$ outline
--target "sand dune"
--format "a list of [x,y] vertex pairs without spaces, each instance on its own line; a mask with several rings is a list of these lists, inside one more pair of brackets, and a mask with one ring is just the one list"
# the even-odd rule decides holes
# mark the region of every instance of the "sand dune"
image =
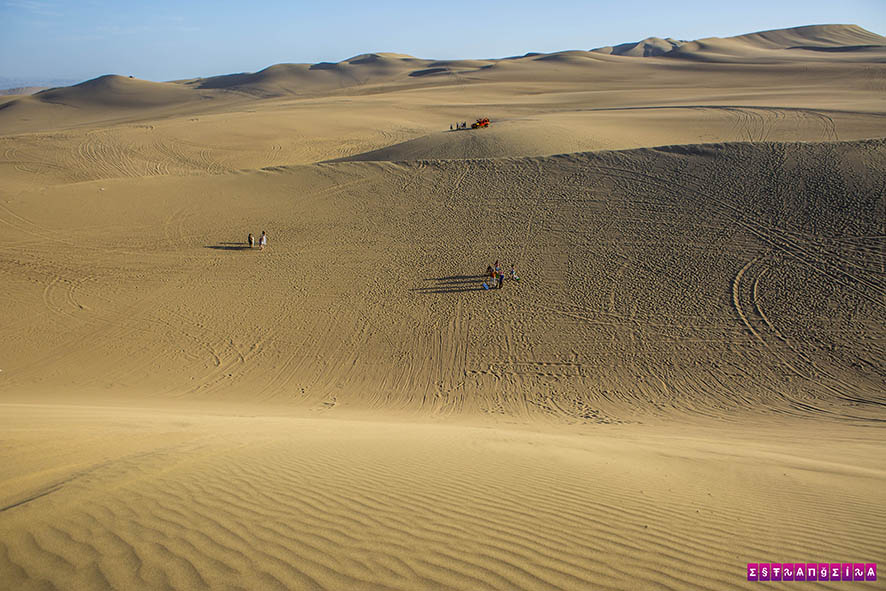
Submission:
[[[81,102],[77,108],[24,96],[0,106],[0,162],[11,182],[31,183],[33,171],[41,171],[47,182],[158,174],[199,174],[324,161],[387,149],[382,159],[419,159],[549,155],[599,149],[626,149],[667,144],[743,141],[813,141],[862,139],[886,135],[881,96],[886,88],[875,64],[720,65],[670,60],[638,60],[609,56],[591,66],[571,63],[572,58],[551,54],[550,59],[504,60],[491,68],[452,75],[441,62],[428,62],[447,71],[418,77],[425,81],[415,87],[409,72],[387,84],[375,84],[375,90],[336,88],[334,96],[260,98],[241,90],[203,89],[120,79],[115,81],[147,90],[141,100],[156,106],[140,109],[127,105],[125,92],[94,100],[93,107]],[[485,115],[496,122],[481,139],[470,135],[439,136],[456,121],[472,120]],[[176,101],[164,106],[163,95],[171,86]],[[187,91],[199,94],[195,100],[187,99]],[[85,100],[84,88],[76,95]]]
[[95,106],[136,109],[149,107],[173,105],[180,102],[197,99],[197,96],[178,85],[170,83],[159,83],[113,75],[106,75],[70,87],[54,88],[37,93],[33,98],[42,102],[76,107]]
[[670,52],[681,45],[686,42],[676,40],[671,38],[663,39],[656,37],[651,37],[635,43],[625,43],[614,46],[603,47],[592,50],[592,52],[635,57],[645,57],[660,56]]
[[420,59],[403,54],[387,53],[372,53],[359,55],[339,62],[324,62],[313,64],[277,64],[253,74],[243,73],[189,81],[188,84],[201,89],[224,89],[235,90],[262,97],[288,96],[314,96],[351,88],[359,88],[397,81],[405,83],[411,79],[414,86],[420,78],[446,73],[452,74],[458,71],[476,70],[492,63],[466,60],[438,61]]
[[[573,435],[470,427],[268,417],[252,418],[105,409],[88,411],[3,407],[4,433],[39,419],[41,432],[17,435],[24,445],[6,455],[17,464],[40,465],[41,454],[57,454],[47,438],[78,449],[70,469],[24,483],[4,481],[5,504],[0,509],[0,567],[14,588],[287,589],[631,589],[636,588],[741,589],[745,556],[788,556],[797,561],[831,555],[877,557],[886,549],[883,533],[869,524],[883,521],[883,465],[869,461],[882,447],[868,440],[863,428],[853,432],[818,430],[821,441],[806,442],[803,431],[752,425],[728,435],[703,429],[659,430],[639,427]],[[784,518],[787,511],[803,513],[803,521]],[[162,431],[162,442],[150,435]]]
[[[817,141],[864,136],[871,131],[872,118],[845,113],[824,112],[819,110],[696,105],[692,106],[614,109],[608,108],[497,120],[488,129],[443,131],[378,149],[333,160],[340,161],[400,161],[541,156],[605,149],[627,149],[670,142],[691,142],[713,137],[720,141],[768,141],[786,139]],[[704,127],[686,129],[686,122],[704,120]]]
[[[884,306],[886,302],[886,117],[879,37],[852,26],[825,25],[694,42],[645,60],[674,41],[652,38],[603,52],[567,51],[494,60],[425,60],[399,54],[363,54],[333,64],[281,64],[253,73],[161,83],[109,76],[0,103],[0,520],[0,587],[14,589],[740,589],[748,561],[873,562],[886,551]],[[483,289],[483,270],[497,258],[521,277],[495,290]],[[489,129],[449,131],[451,123],[491,116]],[[247,231],[271,237],[263,252],[245,245]]]
[[886,45],[886,37],[877,34],[866,30],[856,25],[812,25],[785,29],[779,29],[754,33],[738,36],[734,38],[757,46],[774,49],[812,49],[841,48],[845,50],[850,50],[864,46],[881,46]]
[[261,96],[304,95],[354,86],[389,81],[393,78],[401,77],[415,68],[415,62],[424,63],[414,58],[392,54],[365,54],[337,63],[297,64],[277,64],[253,74],[237,74],[198,80],[193,83],[199,89],[234,89]]
[[570,127],[550,118],[539,121],[496,121],[489,129],[473,130],[454,130],[439,132],[376,150],[343,158],[339,161],[394,161],[493,158],[512,156],[543,155],[582,151],[604,147],[604,143],[587,134],[587,128],[591,126],[590,122]]
[[29,96],[19,97],[0,104],[0,132],[5,134],[47,129],[55,130],[81,126],[85,124],[107,123],[133,119],[142,120],[152,117],[163,117],[176,112],[198,111],[206,107],[202,103],[211,96],[201,92],[196,92],[179,84],[154,82],[113,75],[106,75],[72,86],[47,89]]
[[761,32],[728,38],[710,38],[682,44],[666,55],[671,57],[707,61],[735,62],[812,61],[836,60],[843,62],[852,60],[886,62],[886,37],[872,33],[854,25],[820,25]]
[[[626,88],[656,72],[668,71],[669,89],[674,87],[673,71],[662,65],[627,64],[620,56],[661,56],[680,59],[676,65],[687,69],[681,73],[697,83],[711,72],[681,62],[716,62],[740,64],[779,64],[804,63],[805,70],[796,70],[816,79],[804,62],[841,65],[856,64],[872,87],[883,90],[882,77],[872,65],[886,62],[886,38],[853,25],[820,25],[761,32],[723,39],[711,38],[690,42],[656,38],[588,51],[565,51],[548,54],[530,54],[496,60],[431,60],[390,53],[362,54],[337,63],[277,64],[260,71],[162,83],[156,83],[108,75],[73,86],[42,91],[31,97],[17,97],[0,103],[0,133],[18,133],[71,126],[203,112],[224,111],[251,98],[312,97],[373,94],[451,86],[553,82],[574,87],[591,83],[609,85],[618,80]],[[149,114],[143,109],[165,107],[167,114],[153,109]],[[139,118],[132,112],[142,108]]]
[[[422,413],[551,415],[569,420],[632,420],[666,411],[713,414],[756,409],[799,415],[816,413],[857,419],[879,417],[884,391],[878,323],[883,301],[881,224],[884,146],[882,140],[847,144],[688,147],[537,159],[420,162],[409,165],[350,163],[207,177],[143,179],[134,191],[125,179],[58,186],[4,204],[5,250],[16,253],[6,269],[11,302],[43,301],[42,317],[9,326],[3,391],[21,401],[79,388],[121,396],[283,400],[311,407],[328,403],[364,409],[393,407]],[[518,266],[526,281],[502,294],[483,292],[479,275],[493,257]],[[281,244],[261,259],[232,245],[251,224],[261,224]],[[239,303],[253,273],[261,273],[262,305]],[[143,277],[129,262],[141,251],[158,271]],[[405,261],[421,261],[419,273],[403,276]],[[137,237],[127,238],[132,217],[140,221]],[[747,375],[739,370],[749,366],[774,368]],[[207,265],[217,270],[208,278],[198,271]],[[88,221],[102,211],[101,227]],[[286,210],[301,212],[289,224]]]
[[752,63],[771,62],[819,61],[834,59],[843,62],[850,60],[886,62],[886,37],[873,33],[855,25],[811,25],[806,26],[765,31],[725,38],[707,38],[694,41],[681,41],[670,38],[651,37],[639,42],[597,48],[591,52],[634,57],[664,57],[716,62]]

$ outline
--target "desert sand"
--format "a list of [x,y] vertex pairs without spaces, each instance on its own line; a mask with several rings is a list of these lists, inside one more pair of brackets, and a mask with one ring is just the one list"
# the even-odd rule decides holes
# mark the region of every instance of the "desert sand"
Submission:
[[[491,60],[437,61],[398,54],[370,53],[337,63],[279,64],[258,72],[161,83],[110,75],[74,86],[0,98],[0,589],[746,589],[746,562],[881,562],[886,553],[886,328],[886,38],[851,25],[829,25],[689,41],[653,38],[611,47]],[[483,290],[483,270],[496,259],[521,277],[498,290]],[[491,117],[489,129],[449,131],[451,123]],[[249,249],[245,236],[266,230],[269,247]],[[818,582],[803,587],[845,589],[844,582]]]

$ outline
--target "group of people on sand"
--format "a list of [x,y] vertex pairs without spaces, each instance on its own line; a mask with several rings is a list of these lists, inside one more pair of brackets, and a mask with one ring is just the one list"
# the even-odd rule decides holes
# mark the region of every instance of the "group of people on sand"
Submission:
[[456,122],[453,127],[453,124],[450,125],[450,131],[454,130],[463,129],[467,129],[467,122]]
[[[501,289],[503,286],[505,278],[505,274],[501,269],[499,261],[497,259],[493,265],[487,266],[486,275],[490,280],[488,285],[484,280],[483,287],[486,289],[494,288]],[[516,273],[515,269],[515,265],[512,264],[509,273],[509,279],[515,281],[519,281],[519,278]]]
[[[265,231],[262,231],[258,241],[259,250],[263,250],[266,245],[267,247],[267,236]],[[250,248],[254,248],[255,244],[255,238],[251,232],[248,235],[247,241]]]

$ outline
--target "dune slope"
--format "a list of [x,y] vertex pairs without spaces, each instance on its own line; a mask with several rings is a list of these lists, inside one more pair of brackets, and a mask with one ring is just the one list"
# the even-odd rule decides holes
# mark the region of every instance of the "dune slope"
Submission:
[[[572,421],[623,421],[675,412],[725,417],[727,412],[760,411],[862,420],[882,419],[884,383],[882,337],[884,143],[880,142],[696,146],[525,159],[332,164],[210,177],[102,181],[25,194],[2,205],[4,262],[2,271],[10,305],[21,311],[4,329],[2,398],[62,398],[80,390],[118,397],[275,400],[310,407],[328,404],[359,409],[395,408],[423,414],[552,416]],[[492,292],[483,290],[481,273],[495,258],[516,266],[522,280]],[[245,232],[267,229],[273,246],[264,253],[241,250]]]

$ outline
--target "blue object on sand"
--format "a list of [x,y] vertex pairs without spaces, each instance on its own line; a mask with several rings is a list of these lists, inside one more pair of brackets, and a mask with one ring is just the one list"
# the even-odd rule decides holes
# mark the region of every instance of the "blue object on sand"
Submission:
[[486,282],[483,282],[482,285],[485,290],[488,290],[489,288],[489,287]]

